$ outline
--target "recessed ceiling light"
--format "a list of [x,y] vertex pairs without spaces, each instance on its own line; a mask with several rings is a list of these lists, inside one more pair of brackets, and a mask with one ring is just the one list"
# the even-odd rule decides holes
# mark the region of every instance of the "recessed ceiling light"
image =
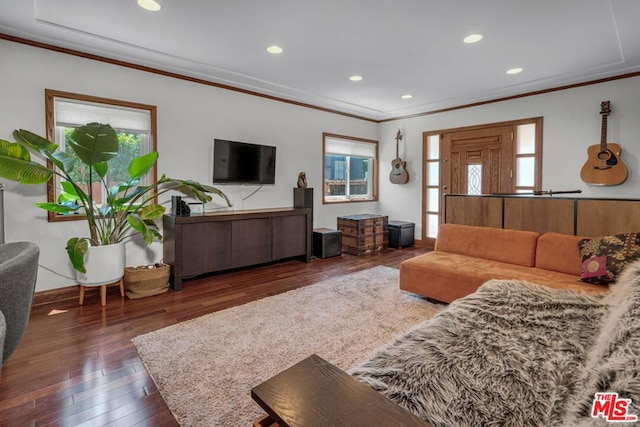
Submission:
[[404,94],[406,95],[402,95],[401,98],[404,99],[409,99],[413,98],[413,95],[409,94]]
[[523,70],[523,68],[517,67],[513,68],[512,68],[506,71],[507,74],[517,74],[522,72]]
[[268,52],[272,54],[280,54],[284,51],[283,50],[280,46],[272,45],[274,46],[269,46],[267,49]]
[[147,10],[152,11],[158,11],[162,8],[160,4],[157,1],[153,0],[137,0],[137,4],[141,7]]
[[471,34],[464,38],[463,41],[465,43],[470,44],[478,42],[483,39],[483,35],[479,34]]
[[350,79],[350,80],[355,82],[360,81],[364,78],[363,77],[358,75],[354,75],[348,78]]

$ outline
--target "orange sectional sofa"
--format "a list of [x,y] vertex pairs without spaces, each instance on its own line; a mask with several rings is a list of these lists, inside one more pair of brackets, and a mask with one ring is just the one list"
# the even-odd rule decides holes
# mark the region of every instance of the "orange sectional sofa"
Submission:
[[584,237],[549,232],[541,234],[536,232],[487,227],[482,227],[452,224],[441,224],[434,251],[402,262],[400,266],[400,289],[443,302],[451,302],[474,292],[485,282],[492,279],[511,279],[522,280],[559,289],[568,289],[593,294],[602,294],[608,292],[609,286],[584,283],[579,280],[581,269],[581,258],[577,243]]

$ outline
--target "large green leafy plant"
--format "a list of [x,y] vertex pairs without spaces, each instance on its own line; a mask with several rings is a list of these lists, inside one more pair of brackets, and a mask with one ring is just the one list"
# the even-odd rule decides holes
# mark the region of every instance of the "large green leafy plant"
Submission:
[[[216,188],[203,185],[195,181],[170,178],[165,175],[150,185],[141,185],[141,181],[152,169],[158,158],[158,152],[153,152],[133,158],[128,168],[128,179],[116,185],[109,185],[106,177],[109,170],[109,161],[119,154],[118,136],[110,124],[90,123],[74,130],[71,135],[69,144],[80,162],[68,153],[58,150],[58,145],[27,130],[15,130],[13,134],[17,142],[10,142],[0,139],[0,177],[26,184],[47,184],[56,175],[61,178],[61,192],[56,202],[36,203],[35,206],[57,214],[84,212],[89,227],[90,237],[72,237],[67,243],[66,249],[73,267],[78,271],[85,273],[84,256],[90,245],[94,246],[118,243],[133,235],[140,235],[147,245],[162,238],[155,221],[162,217],[166,209],[156,201],[158,196],[169,191],[178,191],[194,197],[204,203],[212,200],[211,194],[218,195],[231,207],[230,202],[226,195]],[[97,204],[94,195],[94,183],[99,183],[106,191],[105,203]],[[55,168],[50,168],[31,160],[31,155],[50,162]],[[86,170],[81,181],[75,171],[79,162]]]

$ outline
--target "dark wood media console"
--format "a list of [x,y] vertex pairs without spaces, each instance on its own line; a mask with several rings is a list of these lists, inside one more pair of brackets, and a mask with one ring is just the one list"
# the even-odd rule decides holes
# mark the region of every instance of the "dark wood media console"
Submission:
[[170,215],[163,215],[163,254],[164,262],[171,265],[171,274],[170,283],[173,290],[181,290],[183,280],[203,274],[267,263],[280,260],[297,257],[306,262],[310,262],[312,251],[312,232],[311,209],[293,208],[270,209],[217,212],[174,217]]

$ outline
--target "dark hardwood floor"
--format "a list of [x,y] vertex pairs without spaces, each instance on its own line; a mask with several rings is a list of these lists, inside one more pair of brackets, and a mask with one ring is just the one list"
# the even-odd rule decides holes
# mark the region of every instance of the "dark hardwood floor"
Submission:
[[347,274],[379,265],[398,267],[401,261],[429,251],[416,247],[401,249],[387,249],[383,253],[356,257],[345,253],[340,257],[312,260],[309,264],[293,261],[210,276],[185,282],[183,290],[137,300],[121,299],[117,287],[108,288],[107,307],[100,307],[98,291],[88,292],[83,306],[78,306],[77,291],[69,289],[56,295],[56,301],[37,298],[25,336],[15,352],[2,369],[0,381],[0,426],[173,426],[177,424],[148,374],[131,341],[135,336],[206,314],[318,282],[324,279]]

